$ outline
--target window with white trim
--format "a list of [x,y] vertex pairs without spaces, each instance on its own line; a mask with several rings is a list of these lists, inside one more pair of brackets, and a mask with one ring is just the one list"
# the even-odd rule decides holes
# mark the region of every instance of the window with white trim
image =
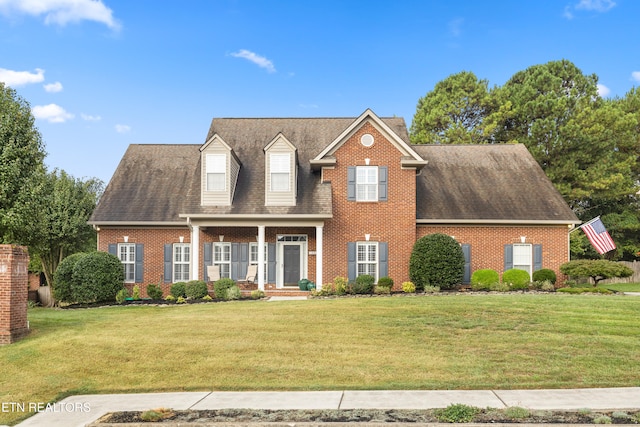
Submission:
[[125,283],[135,283],[135,243],[118,243],[118,256],[123,266],[125,278]]
[[173,267],[173,281],[176,282],[189,281],[190,261],[190,244],[186,243],[175,243],[173,249],[174,258]]
[[226,154],[206,154],[206,191],[226,191]]
[[524,270],[528,272],[531,277],[532,271],[532,245],[528,244],[513,244],[513,268]]
[[290,191],[291,158],[291,153],[270,153],[270,187],[272,192],[286,192]]
[[[250,243],[250,252],[249,265],[258,265],[258,243]],[[265,280],[268,277],[267,274],[268,246],[266,242],[264,245],[264,276]]]
[[356,201],[378,201],[378,166],[356,166]]
[[226,243],[222,242],[220,243],[214,243],[214,251],[213,264],[219,266],[220,274],[221,278],[230,278],[231,252],[231,243]]
[[356,242],[356,253],[357,275],[372,275],[377,281],[378,275],[378,242]]

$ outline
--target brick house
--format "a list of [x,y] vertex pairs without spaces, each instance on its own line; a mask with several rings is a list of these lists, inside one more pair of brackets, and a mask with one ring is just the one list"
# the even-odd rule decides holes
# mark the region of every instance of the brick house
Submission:
[[266,290],[286,289],[305,277],[320,285],[340,275],[353,279],[359,274],[392,277],[397,285],[409,279],[408,262],[414,243],[420,237],[434,232],[450,234],[462,245],[467,262],[465,282],[476,269],[491,268],[500,272],[512,267],[527,269],[551,268],[559,275],[559,265],[569,260],[568,233],[579,221],[523,145],[411,145],[403,118],[380,118],[369,109],[357,118],[303,118],[213,119],[204,145],[130,145],[89,221],[98,230],[98,249],[117,254],[124,263],[127,284],[162,284],[166,294],[172,282],[199,279],[208,281],[207,266],[218,266],[221,276],[243,280],[250,264],[258,267],[257,287]]

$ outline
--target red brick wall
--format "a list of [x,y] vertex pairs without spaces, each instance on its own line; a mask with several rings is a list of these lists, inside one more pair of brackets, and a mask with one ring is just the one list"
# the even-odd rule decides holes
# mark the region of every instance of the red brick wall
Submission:
[[526,237],[525,244],[542,244],[542,268],[548,268],[554,270],[558,278],[558,282],[562,282],[564,277],[559,270],[559,266],[563,263],[569,261],[568,234],[569,230],[566,225],[550,226],[495,226],[473,225],[464,226],[450,225],[431,225],[417,227],[417,238],[434,233],[443,233],[454,237],[460,244],[471,244],[471,272],[480,269],[493,269],[501,274],[504,269],[504,244],[521,243],[521,235]]
[[[327,221],[324,230],[324,269],[323,274],[325,283],[331,282],[335,276],[347,276],[347,242],[365,241],[365,233],[370,235],[370,241],[388,242],[389,269],[388,275],[394,280],[397,288],[404,281],[408,280],[408,261],[415,240],[416,184],[415,169],[401,169],[401,152],[372,125],[368,121],[358,130],[335,152],[336,164],[334,169],[324,169],[323,180],[332,183],[333,218]],[[370,158],[370,166],[388,166],[388,200],[376,202],[359,202],[347,200],[347,167],[352,166],[365,166],[365,158]],[[370,133],[375,139],[372,147],[364,147],[359,141],[364,133]]]
[[28,267],[29,259],[28,252],[26,247],[10,245],[0,245],[0,345],[11,343],[29,333],[27,317],[28,285]]

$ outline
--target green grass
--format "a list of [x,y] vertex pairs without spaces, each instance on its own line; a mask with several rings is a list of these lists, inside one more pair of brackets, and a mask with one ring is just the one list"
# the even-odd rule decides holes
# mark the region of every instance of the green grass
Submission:
[[[0,348],[0,402],[50,402],[72,394],[199,390],[332,390],[355,389],[505,389],[640,386],[640,344],[639,336],[640,298],[617,296],[525,295],[513,295],[358,298],[279,302],[247,301],[162,307],[132,306],[74,310],[30,309],[31,335],[17,343]],[[15,423],[24,413],[0,412],[0,423]]]
[[617,284],[604,284],[597,286],[619,292],[640,292],[640,283],[619,283]]

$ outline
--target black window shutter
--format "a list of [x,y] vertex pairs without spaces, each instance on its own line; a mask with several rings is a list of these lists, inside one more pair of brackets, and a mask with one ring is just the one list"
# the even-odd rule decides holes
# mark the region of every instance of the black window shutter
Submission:
[[265,280],[269,283],[276,283],[276,243],[267,243],[267,272],[268,276]]
[[231,243],[231,253],[230,278],[235,281],[239,280],[239,243]]
[[173,244],[164,244],[164,283],[172,283],[172,270]]
[[348,200],[352,201],[356,201],[356,167],[350,166],[347,171],[347,186],[348,184],[347,192],[347,196]]
[[113,255],[118,256],[117,249],[117,244],[108,244],[108,253],[109,253]]
[[203,246],[203,265],[204,263],[203,269],[204,269],[203,273],[203,277],[206,282],[208,282],[208,276],[207,267],[213,265],[213,255],[212,257],[213,249],[212,251],[213,244],[211,243],[204,243]]

